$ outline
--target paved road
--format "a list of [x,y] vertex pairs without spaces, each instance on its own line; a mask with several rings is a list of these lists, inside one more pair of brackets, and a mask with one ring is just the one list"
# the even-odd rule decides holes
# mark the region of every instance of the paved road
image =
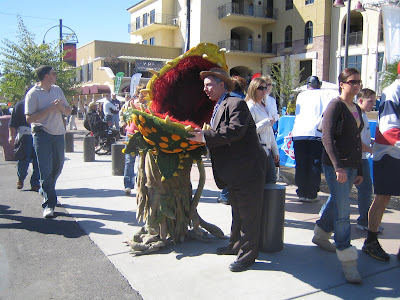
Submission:
[[16,162],[7,162],[0,158],[0,188],[1,192],[0,201],[0,299],[135,299],[143,298],[137,293],[103,253],[89,238],[74,219],[69,215],[63,207],[57,207],[57,219],[41,219],[41,197],[38,193],[27,190],[30,186],[28,180],[24,181],[27,185],[22,191],[15,188],[16,174]]

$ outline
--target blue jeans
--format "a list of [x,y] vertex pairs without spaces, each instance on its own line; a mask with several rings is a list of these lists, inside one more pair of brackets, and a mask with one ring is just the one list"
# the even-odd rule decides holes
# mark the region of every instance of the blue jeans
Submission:
[[304,197],[312,199],[316,199],[320,186],[321,178],[322,162],[321,164],[322,156],[323,146],[321,141],[317,140],[294,140],[293,142],[295,154],[296,167],[295,172],[295,182],[298,187],[297,192],[298,197]]
[[23,139],[25,140],[24,141],[26,154],[26,156],[24,160],[19,160],[17,163],[17,171],[18,179],[22,181],[24,181],[27,175],[27,171],[30,163],[32,162],[33,167],[33,171],[30,180],[31,187],[34,186],[39,186],[40,184],[39,178],[40,178],[37,159],[35,151],[33,147],[33,141],[31,136],[30,135]]
[[[135,174],[134,170],[135,160],[136,156],[132,156],[130,153],[126,153],[125,156],[124,175],[124,187],[133,189],[135,186]],[[127,136],[126,135],[125,140],[127,142],[129,141],[129,137]]]
[[275,184],[277,175],[276,172],[276,168],[274,160],[272,151],[271,150],[267,157],[267,161],[266,166],[267,164],[266,171],[266,176],[265,183],[268,184]]
[[112,123],[111,128],[114,124],[115,125],[115,129],[118,130],[119,130],[119,116],[118,114],[114,114],[113,116],[112,114]]
[[54,209],[57,203],[57,197],[55,189],[56,182],[62,170],[64,162],[64,135],[52,135],[42,130],[38,132],[33,133],[33,143],[37,156],[40,174],[41,188],[40,192],[44,198],[43,208],[48,207]]
[[368,215],[369,209],[372,203],[372,180],[370,174],[370,167],[368,159],[362,159],[363,176],[363,180],[361,184],[356,185],[358,192],[358,207],[360,216],[357,220],[357,224],[368,227]]
[[220,195],[219,198],[224,200],[227,201],[228,201],[228,197],[229,191],[228,193],[228,189],[227,187],[222,190]]
[[317,225],[327,232],[334,232],[334,237],[336,248],[341,251],[347,248],[351,247],[350,240],[351,233],[350,222],[350,202],[349,195],[357,173],[357,169],[345,168],[347,175],[347,181],[344,183],[339,183],[336,179],[336,173],[333,167],[324,165],[323,165],[326,180],[331,194],[326,202],[322,207],[320,212],[321,218],[317,221]]

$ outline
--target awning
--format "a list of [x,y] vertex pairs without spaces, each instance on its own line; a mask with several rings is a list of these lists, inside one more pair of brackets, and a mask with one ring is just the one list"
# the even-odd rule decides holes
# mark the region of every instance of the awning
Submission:
[[134,61],[135,63],[135,72],[141,72],[146,71],[150,69],[158,71],[169,61],[171,61],[170,59],[156,58],[143,57],[131,56],[119,56],[118,59],[119,59],[127,61]]
[[82,95],[86,95],[90,93],[89,86],[83,86],[85,87],[80,87],[80,94]]
[[109,86],[105,85],[94,85],[89,87],[90,91],[90,94],[97,94],[110,93],[111,91]]

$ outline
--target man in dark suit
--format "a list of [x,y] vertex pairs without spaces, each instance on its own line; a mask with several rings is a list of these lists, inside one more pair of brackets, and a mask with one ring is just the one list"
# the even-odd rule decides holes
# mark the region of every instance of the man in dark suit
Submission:
[[266,166],[266,155],[259,142],[254,122],[246,104],[242,99],[230,96],[229,92],[233,86],[231,78],[226,71],[220,68],[213,68],[208,71],[201,72],[200,77],[204,82],[204,91],[211,100],[217,102],[210,123],[211,129],[193,132],[192,140],[206,142],[210,152],[215,181],[219,189],[227,187],[229,192],[229,197],[232,208],[232,221],[230,241],[227,247],[217,248],[217,254],[228,255],[237,255],[237,259],[229,265],[230,271],[236,272],[245,270],[253,264],[258,255],[258,247],[260,231],[260,223]]

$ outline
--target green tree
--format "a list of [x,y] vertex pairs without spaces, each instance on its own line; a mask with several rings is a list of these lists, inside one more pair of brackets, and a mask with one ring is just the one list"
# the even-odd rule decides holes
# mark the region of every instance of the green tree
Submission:
[[400,60],[398,60],[386,66],[386,70],[383,72],[382,85],[382,89],[390,85],[393,81],[397,79],[398,75],[397,72],[397,68],[400,61]]
[[275,92],[276,96],[280,98],[280,107],[287,107],[287,113],[292,114],[291,109],[294,103],[295,108],[295,100],[293,100],[294,89],[304,83],[300,81],[302,71],[290,57],[286,56],[283,63],[273,63],[269,65],[270,69],[271,75],[275,83]]
[[28,31],[22,19],[18,16],[18,24],[17,43],[7,39],[2,40],[2,46],[0,46],[0,53],[2,57],[0,64],[3,70],[0,82],[0,88],[1,92],[11,103],[15,103],[23,98],[26,86],[31,85],[38,81],[35,71],[40,65],[51,65],[57,74],[57,83],[63,91],[66,96],[70,96],[76,94],[76,86],[75,84],[76,70],[72,68],[66,63],[62,59],[66,52],[60,53],[58,43],[36,45],[34,41],[35,35]]

